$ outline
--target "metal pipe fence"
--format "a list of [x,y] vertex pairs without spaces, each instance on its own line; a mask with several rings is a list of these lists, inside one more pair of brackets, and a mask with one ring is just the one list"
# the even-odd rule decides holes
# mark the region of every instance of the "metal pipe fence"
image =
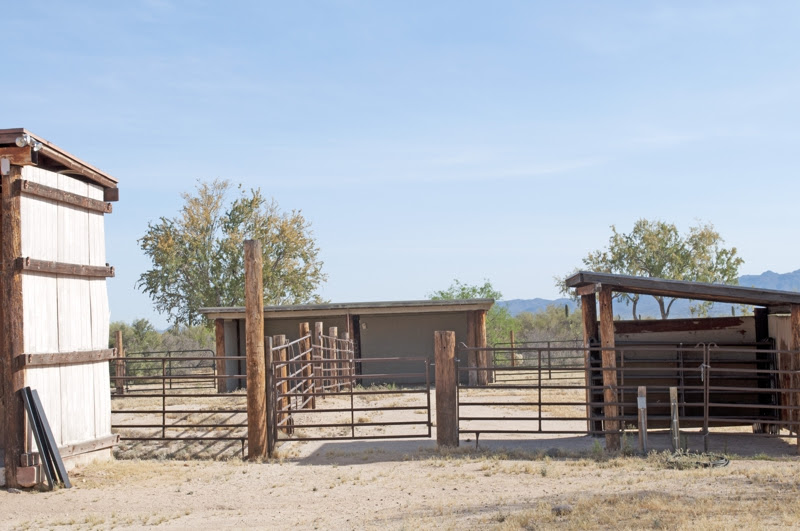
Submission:
[[[721,428],[752,426],[753,435],[797,438],[800,425],[800,370],[800,352],[769,349],[767,344],[735,345],[698,344],[692,345],[650,343],[620,345],[613,349],[597,347],[550,347],[539,345],[476,349],[461,345],[457,359],[459,421],[462,433],[566,433],[599,435],[638,427],[637,398],[639,386],[647,388],[647,429],[663,429],[670,425],[669,389],[677,387],[680,427],[699,428],[707,448],[710,433],[722,435],[730,431]],[[468,352],[487,349],[495,365],[489,367],[467,366]],[[494,374],[494,382],[482,386],[467,386],[468,373],[488,371]],[[604,400],[603,393],[611,379],[610,371],[616,376],[615,401]],[[603,366],[602,358],[612,350],[615,366]],[[507,356],[496,355],[511,353],[516,361],[513,366]],[[609,406],[616,407],[617,413],[609,416]]]
[[[431,437],[430,363],[427,358],[396,357],[359,359],[337,359],[316,359],[309,361],[314,367],[314,380],[321,383],[308,387],[302,384],[308,378],[291,366],[305,361],[276,361],[271,364],[269,390],[272,394],[269,400],[273,443],[283,436],[295,434],[302,440],[389,439]],[[409,386],[385,385],[373,385],[373,383],[399,378],[423,381],[424,385]],[[395,420],[380,419],[382,413],[399,411],[412,414]],[[314,409],[303,407],[313,397],[319,398]],[[399,372],[393,369],[398,364],[407,365],[410,369]],[[426,416],[419,420],[419,412]],[[393,399],[386,404],[387,397]],[[424,427],[422,431],[413,428]]]
[[[246,396],[243,392],[223,393],[218,392],[219,382],[230,379],[237,380],[245,378],[245,374],[217,375],[213,357],[210,366],[205,364],[209,361],[209,356],[156,356],[154,352],[139,356],[130,355],[114,361],[125,365],[124,376],[111,376],[113,390],[116,382],[123,380],[127,392],[123,394],[112,393],[112,429],[119,433],[122,441],[241,441],[243,450],[247,439]],[[228,360],[245,360],[245,356],[229,356]]]

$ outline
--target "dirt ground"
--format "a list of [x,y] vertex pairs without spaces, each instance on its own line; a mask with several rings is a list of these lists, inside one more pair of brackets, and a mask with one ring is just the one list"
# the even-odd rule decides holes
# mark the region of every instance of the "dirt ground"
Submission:
[[[623,438],[624,454],[607,455],[600,439],[577,435],[482,434],[478,446],[473,435],[463,435],[459,449],[437,451],[434,436],[390,441],[311,441],[298,439],[282,443],[277,458],[258,463],[242,461],[239,442],[206,445],[125,443],[117,450],[118,460],[90,465],[71,472],[74,488],[49,492],[0,492],[0,529],[135,528],[155,526],[180,529],[215,528],[386,529],[443,528],[447,529],[628,528],[656,528],[728,529],[800,526],[800,505],[797,501],[800,478],[800,464],[793,439],[760,438],[735,430],[711,434],[711,450],[731,456],[725,467],[706,467],[712,460],[696,458],[673,459],[664,449],[669,445],[667,434],[650,434],[651,453],[647,456],[632,455],[638,442],[632,436]],[[413,409],[398,411],[407,418],[424,417],[418,396],[383,398],[401,406],[407,399]],[[484,407],[476,415],[504,416],[509,408]],[[702,450],[702,439],[698,433],[688,433],[689,449]],[[501,390],[494,399],[521,400],[521,396]],[[336,409],[337,401],[327,398],[325,407]],[[585,426],[585,420],[565,421]],[[382,413],[384,421],[396,414]]]

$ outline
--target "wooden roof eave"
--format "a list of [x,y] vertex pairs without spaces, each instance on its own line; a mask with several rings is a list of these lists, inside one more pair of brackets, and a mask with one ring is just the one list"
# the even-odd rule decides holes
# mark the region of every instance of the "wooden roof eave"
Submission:
[[676,298],[749,305],[776,308],[791,305],[800,305],[800,292],[791,292],[747,287],[664,279],[581,271],[566,279],[567,287],[586,290],[589,286],[610,288],[614,292],[661,296]]
[[40,159],[44,159],[59,167],[81,176],[107,189],[115,190],[104,200],[111,201],[115,200],[118,179],[91,165],[43,138],[38,136],[23,128],[0,129],[0,147],[7,146],[16,146],[15,142],[18,137],[26,134],[42,145],[37,155]]

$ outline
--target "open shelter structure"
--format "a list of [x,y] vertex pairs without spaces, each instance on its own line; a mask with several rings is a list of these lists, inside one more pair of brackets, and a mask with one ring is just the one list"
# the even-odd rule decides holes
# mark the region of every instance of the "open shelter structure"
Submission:
[[[755,431],[776,436],[782,427],[797,435],[800,424],[800,381],[795,373],[800,369],[800,293],[736,286],[580,271],[565,281],[581,298],[587,376],[596,381],[587,382],[588,396],[590,430],[606,432],[609,446],[618,446],[619,421],[626,418],[621,408],[629,407],[634,412],[637,386],[647,386],[648,414],[655,415],[650,427],[668,422],[669,402],[667,391],[671,386],[679,389],[683,425],[708,427],[752,424]],[[614,321],[613,298],[620,293],[649,295],[754,306],[753,315],[718,318]]]
[[109,455],[117,437],[111,434],[110,418],[109,359],[114,358],[114,351],[108,348],[109,314],[106,278],[114,276],[114,268],[106,264],[104,216],[112,211],[111,202],[118,200],[117,180],[42,138],[24,129],[1,129],[0,134],[1,213],[0,236],[0,403],[0,480],[8,486],[32,486],[39,481],[38,450],[25,416],[20,390],[27,385],[38,391],[56,443],[66,463]]
[[[494,303],[493,299],[470,299],[466,300],[434,300],[313,304],[278,306],[266,306],[264,310],[265,334],[269,336],[284,335],[288,338],[296,337],[299,323],[319,321],[323,322],[327,331],[333,327],[340,336],[352,339],[355,359],[383,358],[388,356],[405,357],[434,357],[433,335],[436,330],[454,330],[458,341],[473,347],[486,347],[486,314]],[[241,358],[225,361],[225,358],[246,356],[245,333],[245,307],[228,307],[224,308],[204,308],[200,311],[216,324],[216,349],[218,364],[217,374],[245,374]],[[381,365],[381,371],[401,373],[405,371],[403,362]],[[245,385],[243,380],[219,379],[226,382],[226,392]],[[395,383],[421,383],[396,378]],[[370,364],[363,364],[363,371],[369,371]]]

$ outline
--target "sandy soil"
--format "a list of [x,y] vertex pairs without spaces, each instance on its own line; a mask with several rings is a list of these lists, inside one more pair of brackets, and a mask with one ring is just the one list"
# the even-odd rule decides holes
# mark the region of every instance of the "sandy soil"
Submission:
[[[800,467],[793,440],[754,437],[735,430],[711,435],[711,450],[735,454],[728,467],[675,469],[665,454],[652,453],[649,457],[610,457],[602,450],[602,439],[577,435],[482,434],[477,447],[474,436],[464,436],[458,450],[437,452],[434,437],[386,441],[312,441],[297,439],[281,443],[278,458],[261,463],[242,462],[238,442],[207,446],[182,444],[126,443],[117,451],[121,459],[72,471],[73,489],[50,492],[0,492],[0,529],[69,528],[137,528],[152,526],[186,529],[209,528],[390,529],[445,528],[529,529],[538,528],[732,528],[800,525],[800,508],[796,501],[800,487]],[[426,418],[418,395],[389,395],[374,399],[413,409],[366,415],[363,423],[396,418]],[[507,416],[515,407],[476,407],[480,416]],[[650,434],[649,443],[655,451],[669,447],[667,434]],[[524,401],[524,396],[510,391],[494,391],[493,400]],[[690,448],[702,449],[702,438],[696,432],[688,436]],[[344,399],[328,398],[320,407],[336,410]],[[307,414],[307,423],[342,413]],[[580,430],[585,421],[561,421]],[[570,508],[558,515],[553,508],[566,503]],[[622,443],[634,448],[637,444],[632,436]],[[202,457],[210,460],[180,460],[175,457]],[[497,420],[483,426],[507,426]],[[132,458],[144,455],[158,458],[145,460]]]

